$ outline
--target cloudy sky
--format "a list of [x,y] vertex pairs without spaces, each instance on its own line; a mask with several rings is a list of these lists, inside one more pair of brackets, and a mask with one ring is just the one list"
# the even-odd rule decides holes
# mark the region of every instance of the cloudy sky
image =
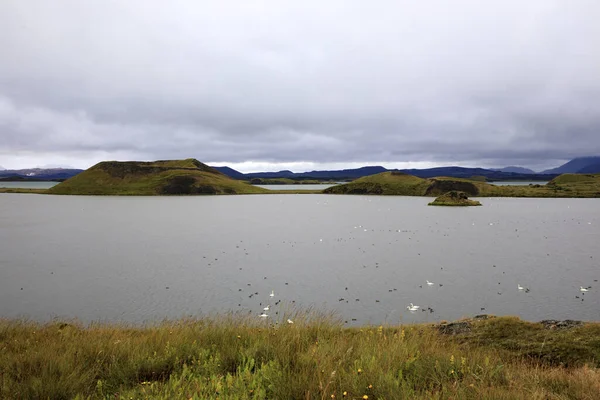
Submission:
[[193,157],[212,165],[228,165],[243,171],[292,169],[296,171],[375,165],[391,167],[425,167],[441,165],[484,166],[522,165],[539,169],[554,166],[574,156],[600,155],[600,2],[596,0],[527,0],[327,1],[61,0],[1,0],[0,9],[0,164],[5,168],[64,166],[86,168],[101,160],[149,160]]

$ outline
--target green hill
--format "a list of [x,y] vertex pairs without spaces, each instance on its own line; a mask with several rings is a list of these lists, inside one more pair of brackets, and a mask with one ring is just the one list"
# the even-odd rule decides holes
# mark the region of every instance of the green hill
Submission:
[[588,175],[565,174],[557,177],[546,185],[504,186],[498,186],[475,179],[470,179],[443,177],[439,177],[427,179],[417,177],[399,172],[386,172],[361,178],[346,184],[338,185],[325,189],[323,193],[334,194],[366,194],[416,196],[427,196],[436,197],[451,191],[460,191],[465,193],[469,196],[488,197],[600,197],[600,174]]
[[73,195],[183,195],[206,194],[238,194],[267,193],[268,191],[237,180],[232,179],[212,168],[194,159],[172,160],[148,162],[122,162],[110,161],[100,162],[87,170],[55,186],[46,192],[50,194]]

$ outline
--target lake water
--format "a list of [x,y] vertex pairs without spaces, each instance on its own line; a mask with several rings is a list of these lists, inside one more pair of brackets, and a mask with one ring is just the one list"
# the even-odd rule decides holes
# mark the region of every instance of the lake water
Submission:
[[34,182],[24,182],[20,181],[10,182],[6,182],[0,181],[0,188],[14,188],[37,189],[48,189],[58,184],[59,182],[42,181]]
[[[600,320],[600,241],[600,199],[543,199],[479,198],[484,206],[468,208],[427,207],[431,198],[315,195],[271,195],[172,197],[94,197],[0,194],[0,317],[24,317],[44,321],[56,317],[95,321],[153,322],[166,317],[198,316],[233,310],[258,316],[265,304],[272,303],[271,316],[292,304],[336,311],[350,325],[451,320],[483,313],[519,316],[527,320],[556,319]],[[405,307],[411,302],[431,311],[411,313]],[[585,295],[580,294],[580,286],[593,286]],[[529,292],[517,290],[517,284],[530,288]],[[428,287],[426,279],[436,283]]]
[[489,182],[492,184],[498,186],[527,186],[531,184],[532,185],[545,185],[550,181],[499,181],[497,182]]
[[270,184],[272,185],[254,185],[259,187],[271,190],[323,190],[330,187],[335,186],[335,184],[298,184],[280,185],[276,185]]

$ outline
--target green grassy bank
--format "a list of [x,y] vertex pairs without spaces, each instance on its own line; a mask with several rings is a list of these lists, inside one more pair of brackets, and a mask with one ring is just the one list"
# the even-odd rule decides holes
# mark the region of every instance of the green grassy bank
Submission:
[[531,323],[508,317],[470,320],[456,324],[391,326],[344,328],[331,317],[309,314],[284,316],[294,318],[294,324],[273,325],[256,317],[227,316],[218,318],[164,322],[155,326],[141,327],[97,324],[85,327],[77,324],[59,323],[40,324],[10,320],[0,320],[0,397],[10,399],[40,398],[171,399],[391,399],[596,399],[600,390],[600,324]]
[[451,191],[461,191],[470,196],[487,197],[535,197],[548,198],[557,197],[561,198],[578,197],[600,197],[600,174],[565,174],[557,177],[545,185],[509,186],[498,186],[484,182],[479,179],[467,179],[444,177],[425,179],[397,172],[385,172],[378,174],[361,178],[347,184],[339,185],[325,189],[323,193],[338,194],[364,194],[387,195],[422,196],[436,197]]

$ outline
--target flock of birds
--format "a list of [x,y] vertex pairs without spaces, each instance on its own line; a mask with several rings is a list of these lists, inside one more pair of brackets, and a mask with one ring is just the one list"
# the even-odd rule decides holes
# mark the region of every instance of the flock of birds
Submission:
[[[272,305],[268,304],[263,308],[263,312],[262,312],[259,317],[265,319],[269,317],[269,316],[266,312],[270,310],[271,306]],[[274,290],[272,290],[269,296],[271,300],[272,299],[276,296],[275,295]],[[288,318],[287,321],[288,324],[292,324],[295,322],[294,321]]]
[[[282,308],[277,307],[280,301],[295,304],[294,298],[304,306],[319,308],[321,302],[328,310],[332,295],[342,304],[334,308],[347,318],[346,322],[373,318],[378,321],[390,318],[405,309],[406,314],[434,313],[434,299],[445,299],[446,293],[459,299],[462,293],[451,293],[452,289],[461,290],[465,288],[464,280],[479,279],[476,285],[467,286],[475,290],[470,303],[464,302],[464,313],[471,314],[473,303],[478,298],[484,301],[474,306],[483,311],[491,306],[489,295],[508,293],[516,285],[519,292],[528,293],[532,291],[537,293],[535,286],[531,288],[511,280],[518,275],[529,274],[525,270],[513,265],[502,271],[499,264],[493,275],[498,277],[497,282],[493,282],[494,287],[483,281],[488,273],[478,278],[465,275],[465,271],[477,271],[473,269],[458,269],[445,265],[439,276],[435,271],[426,281],[422,276],[423,284],[413,281],[420,267],[425,275],[433,272],[424,270],[425,266],[447,259],[438,250],[433,253],[427,252],[431,245],[424,242],[422,234],[433,234],[435,239],[450,241],[438,243],[446,249],[452,249],[456,242],[455,232],[470,235],[471,230],[455,226],[446,226],[441,222],[428,220],[420,230],[402,229],[381,229],[360,225],[349,225],[346,233],[339,236],[322,236],[310,237],[300,228],[292,230],[293,235],[287,237],[273,236],[279,240],[262,242],[251,240],[253,249],[257,246],[259,251],[252,252],[249,245],[240,240],[235,246],[239,253],[222,252],[228,258],[232,257],[243,275],[249,279],[247,285],[254,285],[258,269],[271,259],[271,252],[277,256],[296,260],[303,255],[313,253],[317,257],[307,257],[308,261],[320,263],[319,257],[323,257],[324,263],[332,260],[331,254],[353,254],[352,258],[346,257],[336,258],[335,263],[342,263],[346,266],[338,277],[332,276],[329,268],[324,266],[322,271],[316,270],[311,274],[304,274],[293,268],[304,268],[295,261],[275,270],[278,276],[274,282],[269,282],[267,287],[256,282],[258,287],[234,300],[240,310],[264,320],[278,320]],[[321,291],[314,296],[305,297],[303,293],[315,283],[319,286],[319,281],[330,282],[332,278],[347,281],[344,293],[344,285],[330,290]],[[522,227],[517,220],[515,227],[506,232],[508,240],[502,243],[506,249],[522,240]],[[457,312],[450,309],[449,303],[443,300],[436,315],[445,318],[452,318]],[[396,272],[397,262],[392,257],[403,256],[403,264],[415,266],[413,273]],[[538,248],[544,249],[542,240],[549,240],[548,231],[541,226],[532,228],[537,231]],[[403,287],[394,288],[386,287],[384,291],[389,293],[375,294],[381,287],[381,282],[390,282],[390,279],[399,279]],[[461,221],[457,225],[480,226],[491,227],[495,231],[502,223],[488,221],[475,223],[471,221],[465,223]],[[467,249],[473,248],[474,261],[479,261],[487,253],[478,246],[479,242],[472,242],[478,245],[463,247]],[[444,294],[428,291],[429,305],[418,289],[430,288],[436,292],[443,286],[451,289]],[[297,276],[297,280],[289,283],[291,287],[278,287],[283,276]],[[582,295],[592,290],[591,286],[581,286],[578,281],[579,291],[577,298],[583,301]],[[262,287],[262,293],[269,293],[267,303],[259,293]],[[470,264],[469,254],[465,254],[462,259]],[[502,306],[497,306],[492,312],[502,312]],[[535,250],[536,244],[528,244],[526,248]],[[381,303],[375,309],[369,302]],[[222,262],[215,258],[214,267]],[[479,239],[476,235],[464,240]],[[557,257],[553,254],[544,254],[548,257]],[[305,287],[292,287],[301,283]],[[376,263],[373,257],[381,257]],[[488,255],[499,255],[496,251]],[[294,324],[289,318],[286,323]],[[542,226],[549,221],[541,221]],[[455,239],[442,239],[450,236]],[[457,257],[456,253],[448,258]],[[391,211],[382,208],[382,212]],[[246,290],[238,289],[240,293]],[[375,225],[379,224],[375,218]],[[395,309],[399,303],[399,309]]]
[[[362,225],[358,225],[354,227],[357,231],[362,232],[376,232],[380,231],[382,233],[388,232],[393,233],[404,233],[409,235],[404,238],[409,240],[413,237],[415,232],[408,230],[380,230],[368,229]],[[406,310],[412,314],[419,312],[425,312],[434,313],[434,309],[425,305],[426,306],[419,305],[411,302],[406,306]],[[272,315],[270,316],[271,311],[278,315],[278,313],[273,310],[273,305],[278,305],[280,300],[275,303],[271,304],[272,302],[267,303],[263,306],[260,302],[260,306],[263,310],[258,314],[261,319],[266,319],[272,317]],[[415,287],[423,288],[424,287],[443,287],[445,284],[437,283],[433,282],[427,279],[422,285],[415,284]],[[356,238],[353,235],[347,238],[325,239],[326,242],[345,242]],[[297,247],[302,245],[302,242],[288,241],[282,241],[283,244],[291,246],[291,248]],[[518,282],[517,287],[518,291],[526,293],[530,293],[530,288],[519,283]],[[381,266],[379,262],[376,262],[372,265],[362,265],[362,268],[369,268],[373,267],[376,269],[380,267],[385,267],[382,262]],[[585,287],[581,285],[579,289],[581,294],[588,292],[593,287],[589,286]],[[353,299],[348,299],[349,296],[339,297],[338,301],[347,303]],[[318,245],[323,244],[324,240],[323,238],[317,238],[313,245]],[[368,252],[368,247],[360,247],[357,249],[363,253]],[[274,290],[272,290],[269,297],[272,301],[275,296]],[[389,243],[382,243],[374,242],[372,246],[383,244],[388,244],[392,245],[392,241]],[[356,322],[358,318],[349,318],[344,322],[348,323],[348,320],[352,319],[352,322]],[[380,298],[372,298],[376,303],[380,303],[379,299],[384,300]],[[357,296],[354,300],[359,303],[361,296]],[[248,297],[252,298],[254,295],[258,295],[258,293],[252,293]],[[390,292],[396,291],[396,288],[387,290]],[[291,324],[295,323],[289,319],[286,321]],[[247,312],[252,313],[252,306]],[[484,311],[486,307],[481,307],[480,310]],[[500,295],[503,293],[499,291],[497,294]],[[344,290],[349,291],[348,286]],[[492,266],[496,269],[496,264]],[[238,304],[238,306],[242,307],[242,304]],[[419,257],[422,253],[418,253]],[[502,271],[502,275],[506,272]],[[498,282],[499,286],[502,282]],[[575,297],[579,299],[578,295]],[[310,244],[309,242],[304,244]],[[267,277],[263,278],[267,280]],[[293,300],[292,303],[296,303]],[[444,270],[443,266],[441,269]],[[285,284],[288,285],[287,281]],[[389,311],[394,312],[395,310]],[[491,223],[488,225],[492,225]]]
[[[421,310],[420,306],[416,305],[411,302],[406,308],[408,310],[412,313],[416,312],[420,310],[425,312],[425,308]],[[579,292],[583,295],[591,289],[592,289],[592,286],[584,287],[580,286]],[[529,293],[530,289],[521,285],[522,284],[517,284],[517,289],[520,291],[524,291],[525,293]],[[435,284],[426,279],[426,283],[428,286],[432,286]],[[432,308],[428,307],[427,310],[433,312]],[[486,308],[481,308],[482,312]],[[579,296],[574,296],[578,299],[579,299]],[[594,281],[596,282],[599,280],[595,279]],[[581,299],[582,301],[585,299]]]

